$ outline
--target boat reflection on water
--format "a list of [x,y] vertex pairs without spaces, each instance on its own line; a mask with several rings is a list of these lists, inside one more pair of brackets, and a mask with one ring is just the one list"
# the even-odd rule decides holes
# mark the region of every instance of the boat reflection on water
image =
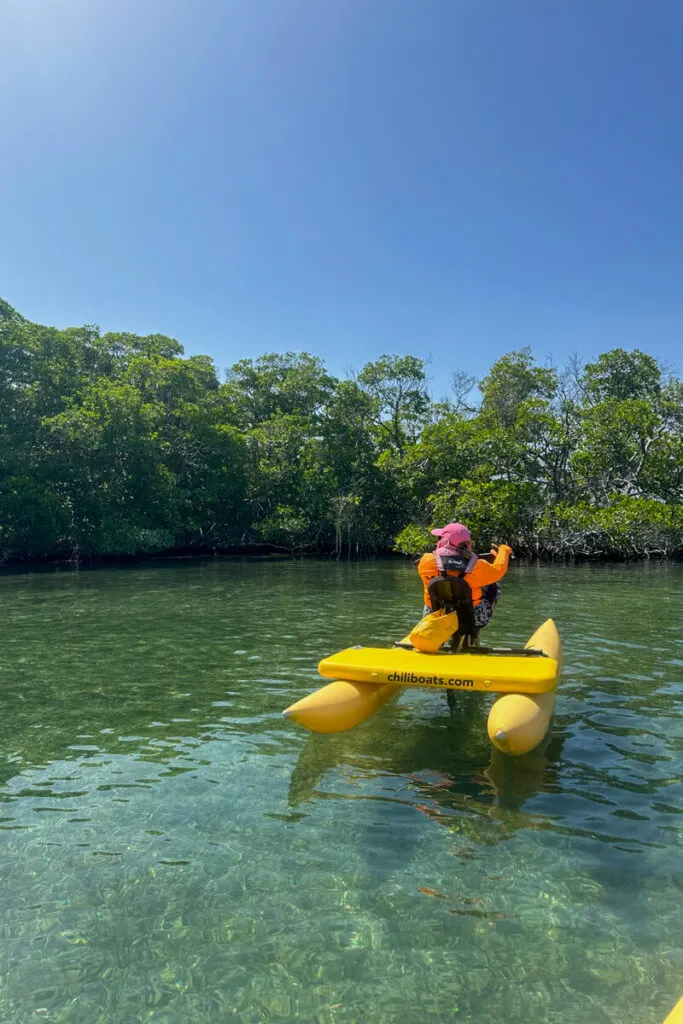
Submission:
[[490,744],[486,731],[486,717],[492,698],[484,694],[461,695],[448,707],[445,701],[435,705],[433,700],[426,708],[412,701],[408,704],[392,701],[384,708],[381,715],[348,732],[327,736],[308,734],[292,773],[289,790],[289,805],[294,807],[329,794],[330,774],[393,779],[392,791],[396,800],[414,802],[423,812],[426,800],[435,817],[475,805],[489,814],[499,811],[518,811],[537,793],[554,789],[557,782],[557,766],[565,736],[552,727],[541,744],[530,753],[516,757],[503,754]]
[[[355,800],[348,827],[357,832],[360,847],[365,849],[366,864],[377,884],[390,880],[416,856],[422,833],[418,818],[450,836],[450,855],[465,863],[479,857],[483,848],[497,846],[515,836],[521,829],[542,830],[556,827],[552,819],[525,806],[536,793],[559,788],[559,758],[565,736],[555,730],[534,752],[514,758],[491,747],[486,730],[486,720],[491,697],[485,694],[464,694],[450,711],[443,697],[434,693],[429,701],[404,697],[405,702],[391,701],[377,717],[348,732],[329,736],[309,734],[304,742],[291,775],[288,796],[289,807],[299,815],[322,800]],[[358,801],[366,803],[362,811]]]
[[559,771],[558,766],[567,733],[553,728],[551,722],[551,729],[538,747],[526,754],[515,757],[503,753],[494,747],[490,747],[491,759],[485,773],[493,785],[499,807],[510,810],[520,810],[528,800],[538,793],[554,791],[557,787]]

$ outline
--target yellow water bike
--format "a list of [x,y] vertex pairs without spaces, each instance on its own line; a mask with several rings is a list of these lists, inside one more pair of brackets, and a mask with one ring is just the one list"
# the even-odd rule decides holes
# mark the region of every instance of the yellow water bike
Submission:
[[[334,681],[289,706],[282,714],[316,733],[337,733],[351,728],[368,719],[403,687],[500,694],[491,707],[488,718],[488,734],[493,744],[504,753],[518,755],[531,751],[543,740],[549,729],[561,667],[562,642],[552,618],[540,626],[522,649],[479,646],[469,586],[462,579],[438,577],[429,584],[433,612],[406,637],[390,648],[350,647],[319,662],[319,674]],[[452,634],[444,649],[444,630]],[[433,630],[432,649],[425,635]]]

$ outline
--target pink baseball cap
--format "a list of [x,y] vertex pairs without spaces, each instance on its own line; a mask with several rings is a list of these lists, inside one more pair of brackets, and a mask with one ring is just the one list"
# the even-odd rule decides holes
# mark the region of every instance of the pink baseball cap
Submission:
[[451,523],[442,528],[432,529],[431,533],[436,536],[440,537],[453,547],[463,544],[471,545],[471,536],[467,527],[460,523]]

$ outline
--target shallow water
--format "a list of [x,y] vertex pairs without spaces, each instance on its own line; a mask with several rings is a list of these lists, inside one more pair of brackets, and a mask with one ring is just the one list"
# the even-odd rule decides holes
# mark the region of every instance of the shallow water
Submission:
[[14,573],[0,577],[2,719],[0,726],[0,1022],[212,1024],[219,1021],[414,1022],[441,1020],[576,1024],[661,1024],[683,989],[683,787],[680,764],[683,735],[683,566],[512,567],[488,641],[522,643],[548,614],[555,618],[564,641],[565,664],[552,734],[544,749],[512,761],[492,751],[486,735],[487,695],[459,694],[452,714],[442,693],[407,690],[363,726],[336,737],[313,736],[280,716],[280,710],[321,683],[315,670],[319,657],[354,643],[384,644],[403,635],[421,613],[421,594],[412,565],[390,560],[358,564],[228,560],[112,570]]

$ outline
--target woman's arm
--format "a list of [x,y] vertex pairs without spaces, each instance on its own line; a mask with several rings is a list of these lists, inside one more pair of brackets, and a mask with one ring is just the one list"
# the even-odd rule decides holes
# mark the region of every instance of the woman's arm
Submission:
[[480,558],[477,562],[470,576],[472,582],[477,586],[486,586],[499,581],[505,574],[507,570],[509,561],[512,551],[511,547],[503,544],[499,546],[491,563]]

